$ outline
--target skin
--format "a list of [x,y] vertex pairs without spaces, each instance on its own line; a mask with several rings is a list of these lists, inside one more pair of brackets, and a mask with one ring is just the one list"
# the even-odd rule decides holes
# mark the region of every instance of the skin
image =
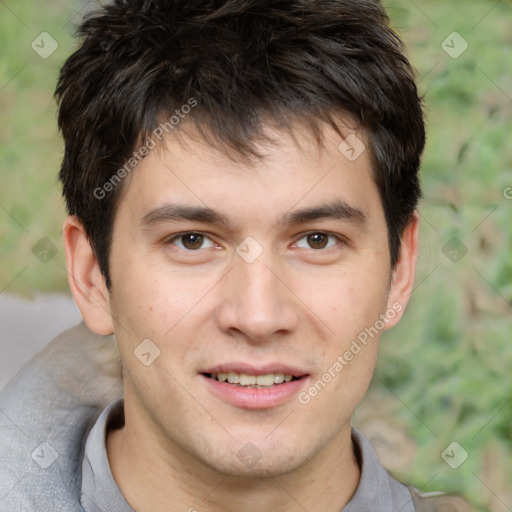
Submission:
[[[294,397],[275,407],[256,411],[237,407],[215,396],[198,372],[214,365],[234,361],[257,363],[277,362],[295,366],[310,374],[301,392],[322,377],[364,329],[370,327],[395,303],[403,308],[385,327],[398,323],[412,289],[417,251],[418,220],[416,214],[404,231],[399,263],[391,270],[385,218],[366,152],[351,162],[338,150],[339,136],[326,127],[323,148],[298,129],[295,143],[288,133],[269,128],[278,143],[260,147],[266,158],[249,163],[238,162],[199,140],[187,139],[186,148],[173,138],[149,154],[126,181],[115,220],[110,258],[112,287],[109,292],[81,224],[72,216],[65,221],[64,238],[71,288],[87,325],[100,335],[115,332],[124,370],[125,427],[108,433],[107,450],[113,475],[128,502],[137,512],[179,510],[216,511],[340,511],[355,492],[361,474],[351,440],[351,416],[367,390],[375,364],[380,334],[373,339],[306,405]],[[148,223],[148,213],[168,203],[210,208],[225,216],[230,226],[193,220],[164,220]],[[277,220],[298,209],[316,207],[341,200],[363,214],[364,218],[314,218],[295,225]],[[160,356],[147,367],[133,355],[137,346],[148,337],[160,349]],[[251,235],[263,251],[251,264],[236,254],[237,245]],[[187,249],[178,233],[195,230],[207,236],[200,249]],[[256,446],[260,457],[254,465],[243,462],[236,453],[249,442]],[[311,231],[329,234],[326,248],[312,247],[306,235]]]

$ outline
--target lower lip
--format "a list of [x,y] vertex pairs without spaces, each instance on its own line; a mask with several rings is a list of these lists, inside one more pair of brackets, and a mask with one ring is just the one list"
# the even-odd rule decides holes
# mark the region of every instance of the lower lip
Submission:
[[222,399],[238,407],[249,409],[264,409],[278,406],[297,394],[301,387],[303,387],[308,379],[307,375],[299,379],[265,388],[254,388],[232,385],[226,382],[221,382],[203,375],[200,375],[210,387],[213,393]]

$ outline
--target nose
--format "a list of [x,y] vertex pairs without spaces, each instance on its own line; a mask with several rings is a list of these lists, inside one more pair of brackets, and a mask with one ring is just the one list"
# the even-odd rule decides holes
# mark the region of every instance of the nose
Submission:
[[222,295],[222,302],[217,311],[217,320],[221,330],[232,335],[242,337],[253,343],[261,343],[273,339],[278,335],[292,332],[296,329],[298,322],[298,310],[294,294],[288,287],[282,270],[262,255],[255,262],[249,263],[235,255],[233,270],[227,275]]

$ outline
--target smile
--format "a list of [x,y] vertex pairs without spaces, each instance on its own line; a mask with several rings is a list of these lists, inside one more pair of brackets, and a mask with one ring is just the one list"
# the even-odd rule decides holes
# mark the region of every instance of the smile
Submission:
[[279,406],[293,399],[310,380],[310,375],[300,369],[280,364],[269,364],[258,367],[249,364],[239,363],[229,363],[202,371],[199,375],[209,391],[211,393],[223,402],[239,408],[248,409],[267,409]]

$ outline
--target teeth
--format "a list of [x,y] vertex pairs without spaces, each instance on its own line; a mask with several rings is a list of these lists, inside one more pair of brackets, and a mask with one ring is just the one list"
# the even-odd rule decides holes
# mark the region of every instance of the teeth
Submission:
[[280,384],[284,382],[284,374],[280,373],[276,373],[275,375],[274,373],[274,383],[276,384]]
[[237,384],[243,386],[261,386],[268,387],[277,384],[281,384],[284,382],[290,382],[293,378],[291,374],[275,373],[255,376],[242,373],[230,372],[226,373],[222,371],[217,374],[212,374],[212,378],[221,382],[227,382],[231,384]]
[[256,384],[257,379],[256,376],[252,376],[244,374],[240,374],[239,383],[243,386],[252,385]]
[[256,381],[257,384],[263,386],[270,386],[274,384],[274,381],[273,374],[268,374],[264,375],[261,375],[257,376]]
[[233,372],[228,372],[227,377],[228,382],[231,384],[238,384],[240,381],[240,374]]

